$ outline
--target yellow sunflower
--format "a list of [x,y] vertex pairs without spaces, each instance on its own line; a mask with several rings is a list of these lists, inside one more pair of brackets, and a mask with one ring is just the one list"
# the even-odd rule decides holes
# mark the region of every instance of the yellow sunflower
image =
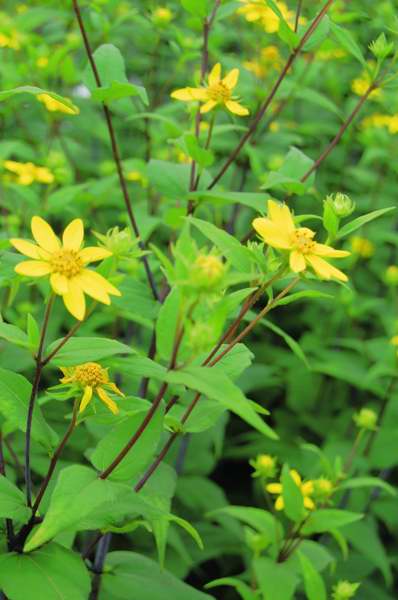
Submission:
[[[289,471],[292,478],[299,489],[303,497],[304,507],[312,511],[315,507],[315,503],[310,497],[314,491],[314,486],[312,481],[302,482],[302,478],[296,470],[292,469]],[[279,511],[284,510],[283,488],[281,483],[271,483],[266,486],[267,491],[272,494],[277,494],[278,496],[275,502],[275,509]]]
[[313,239],[316,233],[305,227],[296,228],[289,207],[269,199],[268,204],[268,218],[256,218],[253,222],[254,228],[266,244],[281,250],[289,251],[289,261],[291,270],[297,273],[304,272],[309,266],[322,279],[329,280],[333,278],[342,281],[349,280],[345,274],[327,262],[324,258],[342,258],[348,256],[350,252],[338,250],[326,245],[317,243]]
[[120,292],[102,276],[94,271],[87,268],[87,264],[105,259],[113,254],[108,250],[100,247],[82,247],[84,235],[83,223],[81,219],[75,219],[64,230],[61,242],[49,224],[38,216],[33,216],[31,223],[31,228],[33,236],[38,245],[23,239],[10,239],[11,244],[21,253],[34,260],[25,261],[16,265],[15,270],[18,274],[30,277],[38,277],[49,276],[51,286],[54,292],[62,297],[66,308],[76,319],[83,320],[85,316],[85,294],[104,304],[109,305],[111,301],[109,295],[121,296]]
[[93,394],[96,394],[101,401],[106,405],[113,414],[118,414],[119,410],[118,406],[106,392],[106,388],[124,398],[124,395],[115,384],[109,380],[108,370],[102,367],[97,363],[93,362],[89,362],[73,367],[61,368],[64,377],[59,380],[63,384],[74,384],[83,390],[83,395],[80,402],[79,413],[83,412],[93,398]]
[[206,113],[212,110],[218,105],[225,106],[230,112],[239,116],[245,116],[249,114],[249,110],[241,105],[233,94],[233,92],[238,82],[239,76],[239,69],[233,69],[223,78],[221,78],[221,64],[217,63],[209,74],[207,86],[199,87],[195,88],[191,87],[182,88],[172,92],[171,97],[178,100],[188,102],[197,100],[204,103],[200,110],[201,113]]

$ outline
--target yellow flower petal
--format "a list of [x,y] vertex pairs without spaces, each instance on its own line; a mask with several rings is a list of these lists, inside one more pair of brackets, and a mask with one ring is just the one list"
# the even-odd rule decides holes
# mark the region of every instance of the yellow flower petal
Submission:
[[331,265],[323,259],[315,255],[308,255],[306,258],[307,262],[309,262],[312,267],[317,275],[321,278],[328,280],[334,278],[338,280],[346,282],[348,278],[343,272]]
[[304,271],[306,268],[306,263],[303,254],[296,250],[293,250],[290,254],[289,261],[291,270],[297,273]]
[[111,390],[112,391],[118,395],[122,397],[125,397],[125,395],[113,382],[109,382],[107,385]]
[[289,233],[293,233],[295,229],[294,221],[293,220],[292,215],[287,205],[276,202],[269,198],[267,205],[268,215],[271,221],[279,228]]
[[83,223],[81,219],[74,219],[64,230],[62,239],[64,248],[71,250],[78,251],[83,243],[84,233],[84,228]]
[[210,73],[208,79],[210,87],[211,86],[216,85],[220,82],[221,74],[221,64],[217,63],[213,68]]
[[16,265],[15,270],[18,274],[27,276],[32,277],[41,277],[47,275],[51,272],[51,268],[48,262],[40,261],[33,260],[31,261],[25,261],[20,263]]
[[314,490],[314,486],[312,481],[308,481],[304,483],[303,483],[301,487],[301,491],[303,495],[304,496],[308,496],[312,494]]
[[273,222],[266,218],[261,218],[261,217],[253,220],[252,224],[254,228],[267,244],[273,247],[281,249],[291,249],[291,243],[288,236],[285,232],[280,230],[275,226]]
[[102,401],[111,411],[115,415],[119,413],[119,410],[117,405],[107,394],[103,388],[99,387],[95,390]]
[[213,100],[209,100],[208,102],[201,107],[200,112],[203,114],[208,112],[212,110],[217,104],[217,102]]
[[313,500],[307,496],[308,497],[304,497],[304,507],[310,510],[314,510],[315,508],[315,504]]
[[79,253],[79,257],[84,264],[88,264],[92,262],[104,260],[106,258],[112,255],[112,252],[104,248],[98,247],[84,247]]
[[21,239],[13,238],[9,240],[13,247],[21,253],[31,258],[36,259],[40,259],[42,258],[39,251],[39,247],[32,243],[28,241]]
[[120,291],[110,283],[101,275],[97,272],[85,269],[77,276],[80,285],[85,293],[106,304],[110,303],[110,299],[99,299],[100,296],[104,294],[107,296],[108,294],[112,295],[121,296]]
[[93,392],[93,388],[90,386],[86,386],[84,390],[84,393],[80,403],[79,409],[79,413],[83,412],[90,402],[92,398]]
[[68,284],[68,280],[66,276],[58,273],[52,273],[50,277],[50,284],[53,290],[56,294],[63,295],[67,293],[69,288]]
[[81,288],[77,282],[75,278],[69,280],[69,288],[67,293],[63,295],[63,300],[66,308],[74,317],[80,321],[84,319],[85,315],[86,308],[84,294]]
[[230,112],[239,116],[246,116],[249,114],[249,110],[241,105],[241,104],[237,102],[232,100],[229,100],[224,103]]
[[300,487],[301,483],[301,477],[298,472],[294,469],[290,469],[290,474],[296,485]]
[[171,97],[178,100],[185,101],[202,100],[202,101],[206,100],[208,96],[207,94],[207,90],[203,88],[197,88],[187,87],[175,91],[171,93]]
[[276,500],[275,505],[275,509],[278,511],[280,511],[284,509],[284,501],[282,496],[279,496]]
[[238,82],[239,76],[239,70],[240,69],[234,68],[224,77],[222,81],[226,87],[232,90],[235,88]]
[[314,248],[313,253],[319,256],[327,257],[332,258],[341,258],[349,256],[351,253],[347,251],[337,250],[329,246],[322,244],[316,243]]
[[33,236],[36,241],[40,246],[46,250],[51,253],[55,252],[60,249],[61,245],[58,238],[49,224],[40,217],[34,216],[31,221],[31,227]]
[[271,483],[266,486],[266,489],[269,493],[274,494],[281,494],[282,492],[282,485],[279,483]]

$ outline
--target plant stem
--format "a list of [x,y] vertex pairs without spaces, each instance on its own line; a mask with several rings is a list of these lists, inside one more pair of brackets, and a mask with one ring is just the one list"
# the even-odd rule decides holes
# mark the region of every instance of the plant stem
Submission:
[[[14,532],[13,523],[12,519],[7,518],[5,519],[6,531],[7,547],[10,552],[11,550],[14,538]],[[3,451],[3,435],[0,430],[0,475],[6,477],[5,464],[4,456]]]
[[[276,296],[274,300],[269,303],[253,320],[227,347],[223,352],[209,363],[209,367],[214,366],[226,354],[231,351],[234,346],[253,329],[258,322],[260,320],[272,309],[279,300],[283,297],[297,284],[300,279],[298,276],[286,286],[282,292]],[[176,432],[171,435],[159,454],[141,478],[134,488],[136,492],[140,491],[163,460],[180,433]],[[201,397],[201,393],[197,392],[190,404],[187,408],[181,419],[181,424],[184,425]]]
[[97,600],[100,591],[101,581],[101,577],[106,556],[108,552],[111,540],[112,535],[111,533],[107,533],[103,535],[99,541],[96,553],[93,567],[94,575],[92,583],[91,594],[90,592],[89,600]]
[[48,326],[50,315],[54,300],[54,295],[51,295],[46,307],[39,343],[38,350],[35,359],[36,363],[36,367],[29,404],[26,427],[25,446],[25,477],[27,504],[31,508],[32,487],[30,463],[31,437],[31,432],[34,407],[39,387],[43,367],[42,362],[42,357],[44,348],[45,338]]
[[45,493],[50,482],[56,466],[62,452],[69,439],[75,428],[77,422],[78,408],[78,401],[75,401],[71,421],[68,428],[63,437],[60,443],[55,451],[51,460],[49,468],[46,476],[41,486],[32,509],[32,517],[34,517],[38,509],[42,499]]
[[224,175],[239,154],[241,150],[255,132],[264,115],[265,115],[281,85],[293,64],[301,52],[305,45],[317,28],[335,0],[327,0],[327,1],[317,16],[310,25],[297,46],[291,53],[284,67],[266,99],[256,114],[248,130],[243,136],[226,161],[218,173],[214,178],[207,189],[212,189]]
[[[103,102],[103,110],[106,122],[111,143],[112,152],[125,205],[131,226],[135,235],[139,241],[139,247],[145,251],[145,243],[141,240],[140,231],[134,213],[126,182],[123,171],[120,153],[118,145],[110,111],[107,105]],[[94,58],[79,6],[78,0],[72,0],[74,10],[77,20],[90,66],[97,86],[102,88],[102,82]],[[153,296],[155,300],[159,300],[158,294],[154,278],[146,254],[142,259],[148,282]]]
[[300,17],[302,9],[303,0],[298,0],[296,13],[295,17],[294,32],[297,32],[300,19]]

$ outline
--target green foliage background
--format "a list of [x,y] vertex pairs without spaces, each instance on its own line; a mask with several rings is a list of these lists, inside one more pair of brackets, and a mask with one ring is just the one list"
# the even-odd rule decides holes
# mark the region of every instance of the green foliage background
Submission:
[[[271,90],[291,52],[324,3],[303,1],[298,39],[286,23],[272,33],[238,13],[243,3],[226,0],[220,4],[209,35],[209,67],[220,61],[224,72],[239,67],[238,95],[252,116],[242,118],[218,109],[209,149],[205,148],[208,127],[195,137],[196,102],[186,104],[169,98],[174,89],[199,85],[203,46],[203,23],[215,8],[212,0],[151,1],[81,0],[80,7],[103,87],[97,90],[70,0],[18,3],[5,0],[0,11],[0,169],[0,393],[1,439],[0,515],[1,521],[0,587],[7,599],[123,600],[198,599],[213,598],[254,600],[325,599],[394,600],[396,596],[398,505],[396,485],[398,393],[396,386],[397,284],[396,200],[398,109],[394,44],[398,30],[397,7],[395,1],[336,1],[284,79],[270,108],[237,159],[214,188],[207,189]],[[27,540],[16,535],[30,519],[24,476],[26,421],[39,337],[50,290],[47,281],[21,278],[13,269],[22,258],[11,249],[9,238],[30,238],[31,216],[41,215],[59,234],[74,217],[84,220],[87,244],[105,243],[114,253],[97,268],[123,292],[108,307],[97,303],[75,335],[44,367],[33,418],[31,462],[33,485],[36,494],[71,418],[74,397],[59,386],[60,368],[97,360],[127,396],[117,401],[121,412],[115,417],[99,401],[90,404],[60,457]],[[348,285],[322,281],[310,273],[279,303],[273,300],[293,278],[286,271],[245,317],[245,326],[270,301],[275,310],[211,370],[201,364],[251,293],[281,268],[280,255],[259,242],[250,224],[255,216],[266,213],[268,197],[287,202],[301,224],[316,230],[319,240],[352,252],[340,267],[349,277]],[[104,116],[103,101],[110,112],[143,248],[131,232]],[[48,356],[76,322],[57,297],[49,322],[44,356]],[[306,480],[328,479],[334,490],[309,512],[304,509],[303,496],[289,472],[292,467]],[[106,480],[98,478],[139,427],[166,382],[157,412],[135,447]],[[5,164],[9,160],[47,167],[55,178],[50,184],[21,185]],[[176,438],[167,457],[139,493],[133,489],[171,435]],[[356,212],[340,220],[324,198],[340,192],[351,196]],[[202,254],[223,258],[222,275],[213,281],[196,264]],[[78,107],[79,115],[47,111],[36,95],[46,92],[69,108]],[[342,138],[306,182],[300,180],[343,126]],[[376,430],[358,426],[352,417],[365,407],[378,415]],[[274,511],[274,498],[264,487],[281,478],[285,511]],[[366,100],[350,127],[347,120],[374,77],[381,89]],[[384,33],[392,47],[378,61],[368,45]],[[153,297],[142,261],[143,252],[153,274],[160,301]],[[176,366],[170,362],[178,328],[185,328]],[[179,421],[197,391],[203,396],[185,424]],[[192,159],[201,175],[198,191],[189,191]],[[260,455],[275,457],[273,473],[261,469]],[[336,587],[341,580],[361,585],[345,596]],[[167,405],[176,394],[180,399],[166,416]],[[293,21],[298,2],[289,0]],[[156,353],[147,356],[156,333]],[[10,544],[10,520],[17,540]],[[272,61],[261,50],[271,47]]]

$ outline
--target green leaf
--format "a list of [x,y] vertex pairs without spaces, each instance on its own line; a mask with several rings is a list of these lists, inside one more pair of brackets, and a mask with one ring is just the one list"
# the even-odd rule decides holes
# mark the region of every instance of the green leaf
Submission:
[[45,94],[56,100],[74,112],[74,114],[78,114],[79,110],[69,99],[59,95],[53,92],[33,86],[23,86],[0,92],[0,102],[6,100],[14,95],[25,94],[25,93],[36,96],[40,94]]
[[106,480],[99,479],[96,472],[90,468],[78,465],[74,465],[65,468],[60,472],[50,499],[48,510],[43,521],[33,532],[25,544],[24,552],[30,552],[54,538],[58,533],[68,530],[79,530],[100,528],[112,523],[114,518],[120,519],[126,514],[138,512],[133,502],[136,496],[132,491],[131,487]]
[[37,322],[31,314],[29,313],[27,317],[27,333],[29,342],[29,346],[32,350],[36,350],[38,348],[40,339],[40,329]]
[[223,191],[215,189],[217,190],[206,190],[193,192],[189,192],[189,197],[199,202],[206,203],[206,202],[210,203],[214,206],[227,206],[233,204],[241,204],[249,207],[259,212],[263,212],[266,208],[266,201],[268,197],[266,193],[241,192]]
[[304,501],[303,496],[299,488],[293,479],[290,473],[289,467],[285,464],[283,467],[281,480],[282,486],[282,494],[284,505],[284,511],[287,516],[296,523],[302,521],[305,516]]
[[359,520],[363,519],[363,514],[337,509],[319,509],[312,512],[302,530],[304,535],[308,535],[316,533],[321,533],[339,528]]
[[218,515],[228,515],[248,525],[264,535],[265,539],[268,539],[269,543],[277,545],[283,534],[283,530],[281,525],[274,515],[265,510],[248,506],[227,506],[210,512],[208,516],[212,518]]
[[[26,430],[26,425],[28,408],[32,387],[28,380],[23,376],[8,370],[0,368],[0,412],[7,421],[10,427],[18,429],[24,433]],[[57,436],[53,430],[48,426],[42,414],[39,406],[36,406],[33,413],[32,428],[32,437],[51,451],[57,442]]]
[[290,600],[294,597],[294,593],[298,583],[298,579],[294,571],[285,563],[277,563],[270,558],[263,557],[253,560],[253,566],[257,582],[264,597],[268,600]]
[[389,207],[387,208],[379,209],[366,214],[359,217],[348,223],[342,227],[339,231],[337,235],[337,240],[345,237],[366,224],[374,220],[395,209],[395,207]]
[[[110,474],[110,479],[119,480],[131,480],[142,472],[154,455],[161,436],[164,410],[160,406],[144,432],[130,452],[125,457],[117,468]],[[101,439],[96,448],[90,457],[92,463],[100,472],[106,469],[139,428],[147,412],[143,410],[125,419],[117,424]]]
[[379,536],[376,525],[371,517],[366,520],[351,524],[345,528],[344,532],[351,546],[380,570],[383,575],[387,587],[390,587],[392,583],[392,575],[390,561],[383,544]]
[[[119,49],[114,44],[103,44],[96,49],[93,55],[101,82],[101,86],[107,88],[111,88],[114,83],[117,82],[125,84],[129,83],[126,75],[124,59]],[[90,65],[87,65],[84,75],[84,80],[87,86],[92,92],[98,88],[96,81],[92,73]]]
[[304,183],[301,180],[302,178],[312,166],[314,161],[308,157],[301,151],[292,146],[285,158],[284,163],[278,171],[271,171],[268,175],[265,184],[260,188],[266,190],[280,187],[288,193],[295,193],[301,195],[305,193],[313,184],[315,180],[315,174],[313,173],[308,177]]
[[312,563],[302,552],[298,553],[304,581],[305,592],[308,600],[327,600],[326,590],[324,582],[322,578],[312,564]]
[[336,214],[330,202],[326,201],[324,202],[323,219],[323,225],[325,229],[328,233],[331,240],[335,239],[338,233],[340,220]]
[[[64,367],[73,366],[89,361],[96,361],[111,356],[121,354],[131,354],[136,352],[132,348],[116,340],[103,338],[91,337],[71,337],[54,357],[51,361],[55,365]],[[50,354],[59,344],[63,338],[60,338],[51,344],[46,350],[46,355]]]
[[175,342],[177,329],[181,326],[181,320],[180,309],[181,299],[180,290],[176,287],[174,287],[167,296],[165,301],[160,308],[156,325],[156,333],[157,351],[162,359],[166,360],[170,360]]
[[197,138],[192,134],[188,134],[184,137],[186,148],[190,157],[197,162],[200,166],[204,167],[208,167],[212,165],[214,161],[214,155],[211,151],[201,147],[199,143]]
[[213,242],[228,260],[238,269],[243,272],[250,272],[251,269],[252,257],[251,253],[248,248],[244,246],[234,237],[211,223],[196,218],[190,217],[189,222],[199,229],[203,235]]
[[396,496],[397,492],[395,488],[383,480],[376,477],[359,477],[344,481],[339,485],[339,489],[356,489],[365,487],[378,488],[382,489],[391,496]]
[[262,318],[261,325],[269,329],[279,336],[283,338],[286,343],[296,356],[305,364],[307,368],[311,368],[309,362],[304,352],[299,344],[288,334],[279,327],[270,321]]
[[123,600],[127,598],[143,600],[165,600],[165,595],[172,600],[212,600],[212,596],[203,593],[189,586],[170,573],[160,567],[156,562],[141,554],[120,551],[108,553],[106,560],[105,571],[102,577],[101,590],[99,600],[107,600],[111,598],[117,600]]
[[331,21],[330,24],[331,30],[334,35],[341,46],[352,56],[361,63],[363,67],[367,68],[367,64],[362,52],[360,48],[349,31],[339,26],[335,23]]
[[[190,165],[184,164],[176,164],[166,161],[153,159],[149,162],[147,171],[149,180],[152,186],[161,194],[168,198],[174,199],[178,198],[181,200],[187,198],[188,194],[191,169]],[[206,171],[202,175],[200,186],[205,188],[210,182],[210,177]]]
[[[303,48],[303,52],[307,52],[311,51],[322,43],[326,40],[329,34],[330,30],[330,20],[328,15],[324,15],[324,16],[309,39],[308,39]],[[303,26],[299,26],[298,32],[300,37],[300,34],[304,34],[308,27],[316,20],[314,19],[311,23],[307,23]]]
[[185,10],[194,16],[201,18],[203,18],[207,16],[209,9],[209,0],[180,0],[182,5]]
[[22,522],[27,521],[31,513],[30,509],[26,505],[25,497],[22,491],[21,491],[3,475],[0,475],[0,518],[10,518]]
[[30,347],[30,342],[28,337],[25,332],[16,326],[4,322],[0,322],[0,337],[18,346],[28,348]]
[[232,577],[226,577],[218,579],[212,581],[205,586],[206,589],[211,589],[215,587],[224,586],[233,587],[243,600],[258,600],[258,595],[249,585],[242,581],[236,578]]
[[16,600],[26,600],[27,595],[33,600],[86,600],[90,592],[90,577],[81,557],[77,554],[55,543],[53,543],[31,554],[21,554],[13,553],[0,556],[0,586],[9,599]]
[[107,87],[99,87],[93,90],[92,93],[93,98],[106,104],[112,101],[127,97],[138,96],[145,105],[148,106],[149,102],[145,87],[135,85],[128,82],[124,82],[112,81]]

